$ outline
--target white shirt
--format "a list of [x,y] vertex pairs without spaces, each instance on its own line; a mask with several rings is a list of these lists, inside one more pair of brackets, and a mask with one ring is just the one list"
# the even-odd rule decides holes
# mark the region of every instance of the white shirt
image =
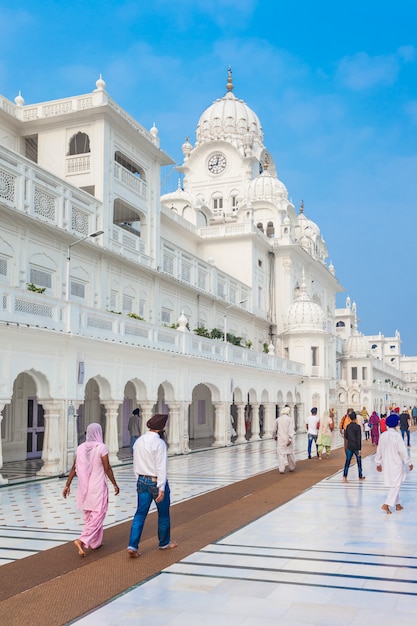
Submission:
[[150,431],[138,438],[133,447],[133,469],[136,476],[142,475],[149,476],[155,476],[157,479],[157,486],[159,490],[164,491],[167,478],[167,447],[165,441],[161,439],[158,433]]
[[400,486],[406,476],[405,465],[410,462],[405,444],[400,433],[392,428],[388,428],[386,432],[382,433],[380,437],[375,459],[376,464],[382,466],[382,470],[384,481],[384,485],[388,487]]
[[311,415],[307,418],[306,422],[307,430],[308,434],[313,435],[315,435],[314,436],[318,434],[317,424],[319,420],[317,413],[316,415]]

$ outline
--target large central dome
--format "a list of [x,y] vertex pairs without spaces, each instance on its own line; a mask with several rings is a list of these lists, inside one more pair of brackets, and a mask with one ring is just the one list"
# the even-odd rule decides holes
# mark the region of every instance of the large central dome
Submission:
[[239,100],[233,93],[233,87],[231,75],[231,71],[229,68],[228,75],[227,92],[222,98],[218,99],[204,111],[199,120],[196,131],[196,145],[215,140],[222,140],[231,141],[232,144],[251,145],[256,144],[263,145],[263,131],[259,119],[252,109],[242,100]]

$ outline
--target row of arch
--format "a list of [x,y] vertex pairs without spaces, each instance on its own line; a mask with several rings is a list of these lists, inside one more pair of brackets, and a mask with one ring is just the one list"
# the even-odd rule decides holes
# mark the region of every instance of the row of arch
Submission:
[[55,475],[68,470],[72,463],[77,445],[81,442],[88,424],[92,422],[101,423],[112,464],[119,462],[119,452],[129,446],[128,420],[134,408],[139,408],[142,421],[142,432],[146,430],[146,422],[154,412],[168,413],[167,437],[170,454],[183,454],[200,447],[216,446],[221,447],[270,437],[281,407],[286,404],[291,407],[296,427],[304,431],[304,423],[300,423],[301,409],[301,398],[279,392],[271,399],[265,389],[259,393],[254,388],[244,392],[239,388],[235,388],[227,402],[221,400],[218,388],[209,382],[201,382],[193,387],[189,400],[176,399],[174,387],[169,381],[161,381],[153,397],[142,380],[136,378],[125,382],[122,399],[113,399],[110,382],[100,376],[91,377],[85,384],[83,397],[78,400],[65,399],[59,400],[50,398],[48,379],[41,373],[31,370],[19,374],[14,381],[11,397],[0,402],[2,441],[0,458],[2,462],[41,458],[43,463],[40,475]]

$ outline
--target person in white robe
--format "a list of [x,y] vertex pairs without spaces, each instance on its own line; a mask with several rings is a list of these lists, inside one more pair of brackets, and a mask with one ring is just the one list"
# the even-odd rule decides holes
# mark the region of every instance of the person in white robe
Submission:
[[280,473],[284,474],[287,464],[290,472],[294,471],[296,466],[293,445],[292,441],[295,434],[294,423],[292,418],[290,415],[290,407],[284,407],[281,411],[280,416],[276,419],[272,435],[277,443],[278,467]]
[[381,508],[388,514],[392,513],[390,507],[400,511],[404,507],[400,504],[399,497],[400,487],[406,476],[405,466],[408,465],[410,471],[414,468],[410,461],[405,444],[400,433],[396,429],[399,422],[399,418],[397,414],[392,414],[386,419],[387,431],[382,433],[380,437],[375,457],[376,467],[377,471],[382,472],[385,486],[390,488],[385,502]]

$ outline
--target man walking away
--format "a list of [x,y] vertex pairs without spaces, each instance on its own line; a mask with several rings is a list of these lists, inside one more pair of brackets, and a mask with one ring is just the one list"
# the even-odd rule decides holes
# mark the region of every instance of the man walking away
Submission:
[[130,557],[135,558],[139,557],[138,547],[144,525],[152,500],[156,503],[158,514],[158,528],[159,550],[176,548],[178,544],[170,539],[170,491],[167,478],[167,447],[163,437],[163,432],[169,415],[157,414],[151,417],[146,424],[150,431],[143,435],[135,442],[133,450],[133,467],[137,480],[138,506],[132,522],[130,537],[127,551]]
[[398,512],[404,508],[399,501],[399,494],[401,485],[404,480],[406,475],[405,468],[405,464],[408,464],[410,472],[414,467],[410,462],[403,438],[396,428],[399,422],[399,418],[397,414],[391,414],[386,420],[388,430],[381,435],[376,454],[375,456],[376,468],[378,472],[383,472],[384,485],[390,488],[385,503],[381,508],[388,514],[392,513],[389,507],[395,507]]
[[317,408],[313,407],[311,410],[311,415],[307,418],[306,423],[306,428],[308,435],[308,458],[311,459],[312,443],[315,442],[317,458],[318,456],[318,447],[317,443],[318,429]]
[[408,412],[407,407],[404,406],[401,413],[399,417],[400,423],[400,427],[401,435],[404,441],[405,434],[407,437],[407,447],[410,447],[410,427],[411,423],[410,416]]
[[141,425],[140,410],[137,408],[133,410],[133,411],[128,423],[128,429],[130,437],[130,446],[133,454],[133,447],[135,442],[139,437],[141,433]]
[[279,472],[283,474],[287,465],[290,472],[294,471],[296,466],[292,440],[295,434],[294,425],[293,421],[290,415],[290,407],[284,407],[281,411],[280,415],[276,420],[272,435],[276,439],[277,445],[278,464]]
[[355,455],[357,461],[359,480],[364,480],[365,478],[362,473],[361,447],[362,439],[362,433],[361,428],[357,422],[357,418],[356,414],[353,410],[350,414],[351,423],[347,425],[344,436],[347,443],[346,448],[346,460],[343,475],[343,482],[348,483],[347,477],[350,464],[353,455]]

